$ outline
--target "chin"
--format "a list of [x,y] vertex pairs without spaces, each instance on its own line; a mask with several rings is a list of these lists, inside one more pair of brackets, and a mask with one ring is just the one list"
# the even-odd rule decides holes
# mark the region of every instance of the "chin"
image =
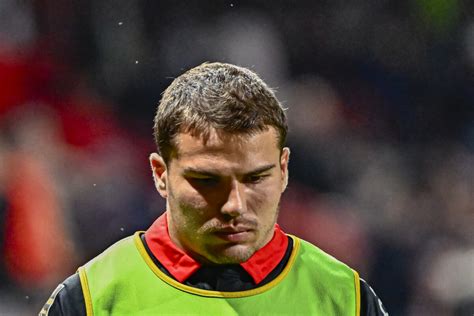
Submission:
[[210,260],[217,264],[238,264],[246,261],[252,256],[255,251],[254,248],[247,245],[240,245],[236,245],[228,246],[224,249],[220,249],[212,252],[214,260]]

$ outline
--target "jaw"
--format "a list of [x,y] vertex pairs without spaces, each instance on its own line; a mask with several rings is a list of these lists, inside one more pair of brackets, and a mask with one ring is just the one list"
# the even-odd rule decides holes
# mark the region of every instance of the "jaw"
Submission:
[[246,261],[255,253],[256,249],[248,245],[244,244],[231,244],[229,245],[224,245],[212,247],[214,249],[209,249],[208,252],[210,254],[206,260],[214,264],[239,264]]

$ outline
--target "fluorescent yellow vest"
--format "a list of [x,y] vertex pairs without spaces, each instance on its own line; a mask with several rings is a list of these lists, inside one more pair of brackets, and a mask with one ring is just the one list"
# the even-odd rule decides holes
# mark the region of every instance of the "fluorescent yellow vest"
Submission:
[[198,289],[179,283],[162,272],[155,266],[145,249],[137,232],[133,237],[124,238],[79,269],[80,277],[88,316],[117,315],[316,315],[359,316],[360,310],[359,278],[357,273],[311,244],[295,237],[291,236],[294,242],[292,253],[286,267],[273,281],[255,289],[237,292],[223,292]]

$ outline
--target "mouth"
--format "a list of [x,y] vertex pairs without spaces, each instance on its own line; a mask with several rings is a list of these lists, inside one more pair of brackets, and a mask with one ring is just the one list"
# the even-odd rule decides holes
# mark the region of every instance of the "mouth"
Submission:
[[221,239],[229,242],[240,243],[247,241],[251,238],[252,234],[252,230],[248,229],[239,229],[237,230],[226,230],[216,231],[215,234],[217,237]]

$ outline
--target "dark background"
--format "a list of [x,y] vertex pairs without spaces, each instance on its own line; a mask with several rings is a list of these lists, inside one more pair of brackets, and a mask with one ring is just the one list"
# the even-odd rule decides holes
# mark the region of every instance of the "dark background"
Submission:
[[205,61],[229,62],[252,68],[277,91],[277,95],[288,110],[291,148],[290,185],[282,200],[280,223],[286,231],[311,241],[354,268],[375,288],[391,315],[472,315],[474,308],[474,13],[474,2],[457,0],[279,1],[91,1],[28,1],[0,0],[0,315],[36,314],[58,282],[115,241],[138,230],[145,230],[164,209],[164,203],[155,192],[147,159],[153,149],[152,128],[154,112],[162,91],[182,72]]

